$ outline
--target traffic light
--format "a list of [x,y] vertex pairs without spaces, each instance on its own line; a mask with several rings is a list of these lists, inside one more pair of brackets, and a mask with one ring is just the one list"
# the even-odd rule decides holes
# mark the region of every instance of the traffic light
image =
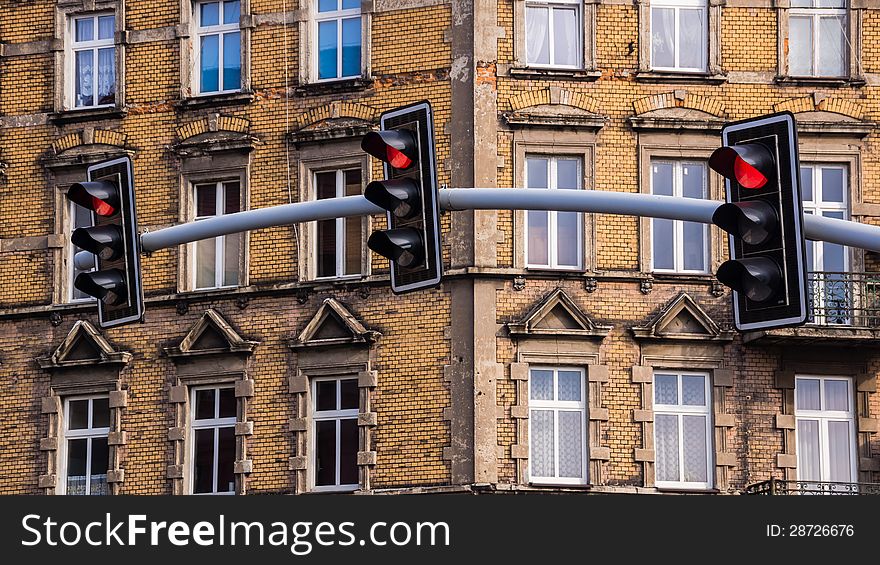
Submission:
[[719,281],[734,290],[733,297],[735,325],[739,331],[773,328],[803,324],[807,317],[807,298],[805,268],[805,244],[802,228],[803,214],[799,183],[799,163],[796,125],[792,113],[784,112],[729,124],[722,129],[723,146],[715,150],[709,160],[709,166],[726,179],[727,202],[718,207],[713,216],[713,223],[729,233],[730,259],[721,265],[716,274]]
[[128,157],[124,157],[88,167],[88,181],[71,185],[66,195],[70,200],[91,212],[93,226],[75,229],[71,236],[71,242],[83,250],[75,255],[74,262],[80,268],[89,268],[95,266],[97,270],[79,273],[74,282],[76,288],[98,300],[99,321],[102,328],[111,327],[142,319],[144,308],[140,269],[140,262],[131,161]]
[[388,229],[374,232],[368,240],[368,247],[391,261],[391,289],[398,294],[438,285],[442,276],[439,224],[439,207],[436,174],[432,111],[427,101],[385,112],[381,117],[381,131],[367,133],[361,144],[363,150],[384,162],[384,180],[369,182],[363,195],[371,202],[387,210]]

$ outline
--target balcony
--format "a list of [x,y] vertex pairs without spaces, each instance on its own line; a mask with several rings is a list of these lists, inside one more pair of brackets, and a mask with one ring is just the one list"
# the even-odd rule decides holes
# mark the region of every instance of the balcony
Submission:
[[807,276],[808,298],[808,319],[806,325],[799,327],[751,332],[744,334],[744,342],[763,345],[791,345],[815,343],[816,338],[828,345],[855,346],[875,345],[880,346],[880,272],[809,272]]
[[855,483],[833,482],[801,481],[789,481],[778,479],[773,479],[748,486],[742,493],[748,495],[880,495],[880,483]]

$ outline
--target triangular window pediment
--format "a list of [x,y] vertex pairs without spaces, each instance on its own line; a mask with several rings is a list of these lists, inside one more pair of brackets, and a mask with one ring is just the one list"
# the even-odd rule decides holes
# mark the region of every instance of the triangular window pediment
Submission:
[[368,330],[343,304],[333,298],[327,298],[296,339],[291,342],[291,347],[305,347],[327,345],[361,344],[372,343],[380,335],[376,332]]
[[126,364],[132,356],[128,353],[115,350],[99,332],[87,321],[81,320],[76,322],[61,344],[53,352],[50,356],[38,360],[43,368],[54,369],[87,365],[110,364]]
[[208,309],[192,327],[177,347],[171,347],[165,348],[166,354],[173,358],[209,354],[243,354],[248,355],[252,353],[258,342],[244,340],[216,310]]
[[721,328],[687,293],[681,293],[661,309],[659,313],[646,325],[632,328],[632,332],[636,338],[649,339],[669,339],[723,341],[730,341],[733,337],[733,332]]
[[596,325],[562,289],[556,289],[533,306],[526,316],[517,322],[508,323],[508,328],[512,336],[558,336],[603,338],[612,327]]

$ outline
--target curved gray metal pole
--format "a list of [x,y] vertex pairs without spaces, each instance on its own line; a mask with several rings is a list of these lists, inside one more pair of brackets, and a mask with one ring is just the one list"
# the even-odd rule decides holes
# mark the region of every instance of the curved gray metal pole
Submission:
[[144,233],[141,237],[141,247],[144,252],[150,252],[177,245],[224,235],[265,228],[311,221],[363,215],[384,214],[385,210],[369,202],[362,196],[349,196],[345,197],[281,205],[218,216],[161,229],[154,232]]
[[[561,190],[489,188],[439,190],[439,202],[442,209],[447,211],[477,209],[570,211],[629,215],[712,223],[712,215],[721,202],[689,198],[591,190]],[[269,227],[312,221],[364,215],[383,214],[385,210],[369,202],[362,196],[345,197],[289,204],[219,216],[162,229],[141,235],[142,250],[146,252],[218,236]],[[805,236],[809,239],[819,240],[876,251],[880,251],[880,227],[860,223],[810,215],[804,215]]]
[[[573,211],[642,216],[690,221],[711,224],[714,212],[722,202],[688,198],[592,190],[565,190],[474,188],[440,190],[440,203],[443,210],[490,209],[509,209]],[[880,227],[856,222],[804,214],[804,234],[807,239],[823,241],[880,252]]]

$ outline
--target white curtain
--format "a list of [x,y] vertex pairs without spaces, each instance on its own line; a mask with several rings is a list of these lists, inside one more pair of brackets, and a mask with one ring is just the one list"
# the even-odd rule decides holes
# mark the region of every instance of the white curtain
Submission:
[[793,76],[808,76],[813,74],[812,65],[812,55],[813,51],[812,38],[812,17],[790,17],[789,22],[789,74]]
[[549,9],[545,7],[527,7],[526,12],[527,61],[530,64],[550,64],[549,49]]
[[559,477],[583,478],[583,452],[584,446],[582,412],[577,411],[558,411],[559,423]]
[[656,67],[675,67],[674,48],[674,32],[675,28],[674,15],[674,10],[670,8],[654,8],[652,11],[651,28],[652,36],[652,65]]
[[797,422],[797,429],[798,479],[802,481],[817,481],[821,480],[820,468],[819,445],[819,420],[804,420],[802,419]]
[[578,32],[578,9],[556,8],[553,11],[554,50],[554,59],[553,64],[564,65],[579,65]]

